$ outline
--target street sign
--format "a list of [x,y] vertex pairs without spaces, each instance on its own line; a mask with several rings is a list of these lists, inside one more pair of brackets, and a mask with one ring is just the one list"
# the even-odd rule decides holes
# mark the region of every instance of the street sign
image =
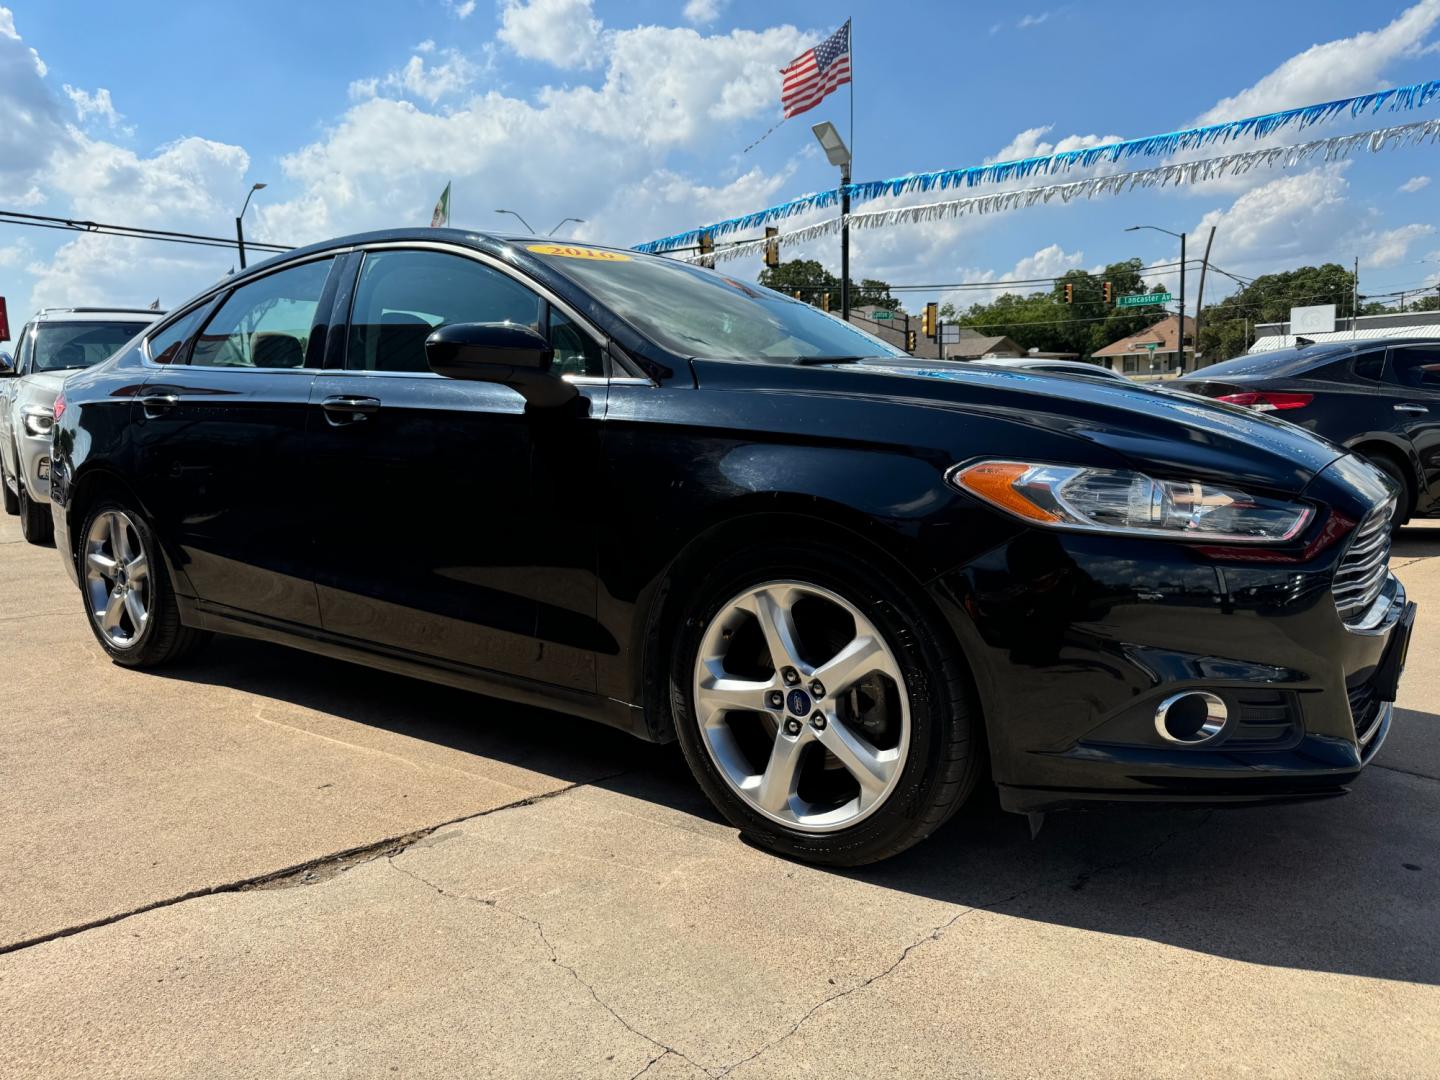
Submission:
[[1145,342],[1145,346],[1152,355],[1156,350],[1158,346],[1159,342]]
[[893,313],[887,309],[877,309],[872,316],[875,321],[886,321],[893,319]]
[[942,324],[941,330],[943,343],[950,344],[957,344],[961,339],[961,328],[957,325]]
[[1169,302],[1173,298],[1170,292],[1157,292],[1148,294],[1120,296],[1116,301],[1116,306],[1123,307],[1142,306]]
[[1304,307],[1291,307],[1290,312],[1290,334],[1326,333],[1334,332],[1336,328],[1336,304],[1327,304]]

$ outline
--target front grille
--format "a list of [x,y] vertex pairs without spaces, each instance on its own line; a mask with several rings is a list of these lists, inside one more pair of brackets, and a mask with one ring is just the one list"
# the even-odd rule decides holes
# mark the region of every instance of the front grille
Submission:
[[1234,691],[1226,696],[1235,717],[1235,722],[1225,744],[1229,748],[1278,748],[1299,741],[1299,712],[1295,696],[1292,692],[1269,689],[1249,688]]
[[1350,688],[1347,692],[1358,745],[1363,752],[1374,739],[1380,725],[1382,703],[1376,694],[1373,681],[1368,681],[1358,686]]
[[1358,623],[1384,587],[1388,573],[1388,559],[1391,543],[1391,520],[1396,508],[1396,500],[1392,498],[1374,509],[1364,520],[1352,539],[1336,570],[1332,589],[1337,609],[1344,622],[1351,624]]

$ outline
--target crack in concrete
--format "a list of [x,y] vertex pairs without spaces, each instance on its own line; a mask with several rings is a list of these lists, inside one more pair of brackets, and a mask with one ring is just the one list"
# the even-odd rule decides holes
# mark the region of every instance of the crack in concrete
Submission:
[[1440,776],[1438,776],[1394,766],[1376,763],[1372,763],[1370,767],[1381,770],[1393,772],[1414,777],[1440,782]]
[[0,943],[0,956],[117,923],[132,917],[206,896],[322,883],[354,867],[382,857],[390,858],[440,829],[503,811],[522,807],[566,793],[580,787],[601,783],[624,775],[623,771],[586,781],[578,781],[553,790],[380,840],[372,843],[330,854],[264,874],[192,890],[176,896],[146,903],[124,911],[44,934],[10,943]]
[[396,851],[386,858],[392,868],[417,882],[426,886],[442,897],[476,904],[525,923],[534,929],[541,943],[549,954],[550,962],[573,978],[603,1010],[628,1031],[649,1043],[659,1051],[631,1080],[643,1075],[662,1058],[671,1054],[699,1068],[704,1068],[681,1052],[636,1027],[600,996],[594,985],[584,978],[574,966],[563,961],[540,921],[515,909],[500,905],[497,901],[448,890],[425,877],[401,866],[395,860],[404,851]]
[[[1022,888],[1004,897],[982,904],[966,907],[904,948],[896,960],[882,971],[856,985],[825,998],[810,1009],[784,1034],[763,1046],[750,1055],[719,1071],[707,1070],[718,1080],[781,1045],[795,1035],[805,1023],[827,1006],[884,980],[902,966],[912,953],[927,943],[941,938],[963,918],[978,911],[992,911],[1021,898],[1074,881],[1073,873]],[[1208,810],[1197,824],[1175,828],[1141,853],[1097,866],[1083,872],[1087,881],[1095,875],[1143,862],[1151,858],[1170,842],[1183,834],[1197,832],[1207,824],[1214,812]]]

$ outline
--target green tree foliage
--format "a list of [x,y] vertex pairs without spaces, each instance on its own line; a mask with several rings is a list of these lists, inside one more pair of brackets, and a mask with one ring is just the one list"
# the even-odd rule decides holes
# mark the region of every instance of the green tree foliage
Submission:
[[[941,317],[990,336],[1007,336],[1025,349],[1076,353],[1085,358],[1104,346],[1145,329],[1165,316],[1165,309],[1155,304],[1137,308],[1118,308],[1103,301],[1103,281],[1111,281],[1114,297],[1153,291],[1141,277],[1142,261],[1137,258],[1110,264],[1098,276],[1075,269],[1058,278],[1051,289],[1022,296],[1007,292],[991,302],[975,304],[962,311],[949,302],[941,308]],[[1065,285],[1072,285],[1073,303],[1065,303]]]
[[1280,273],[1263,275],[1218,303],[1207,306],[1202,314],[1199,348],[1205,362],[1214,362],[1235,357],[1245,352],[1253,338],[1255,324],[1288,321],[1291,307],[1336,303],[1338,318],[1349,318],[1353,309],[1354,278],[1352,272],[1334,262],[1320,266],[1307,266]]
[[[760,273],[759,284],[789,295],[798,293],[800,298],[818,307],[823,306],[821,296],[829,292],[831,311],[839,311],[841,304],[840,278],[826,270],[817,260],[794,259],[783,262],[776,268],[767,267]],[[850,285],[851,308],[874,305],[892,310],[900,310],[900,300],[891,296],[891,286],[886,282],[875,279],[864,279],[857,284],[852,278]]]

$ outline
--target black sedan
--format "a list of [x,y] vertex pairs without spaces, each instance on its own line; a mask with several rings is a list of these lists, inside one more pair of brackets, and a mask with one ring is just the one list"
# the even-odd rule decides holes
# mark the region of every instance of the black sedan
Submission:
[[1306,346],[1249,355],[1205,368],[1178,381],[1176,387],[1277,416],[1306,428],[1366,458],[1389,477],[1399,493],[1396,527],[1413,517],[1440,514],[1440,340],[1393,339]]
[[701,786],[733,823],[770,849],[819,862],[856,865],[894,854],[934,831],[983,783],[997,784],[1005,808],[1030,813],[1092,801],[1262,801],[1334,794],[1355,778],[1386,736],[1414,609],[1386,565],[1394,498],[1381,473],[1288,423],[1178,393],[954,363],[919,362],[818,310],[743,281],[674,261],[603,248],[421,228],[355,236],[288,253],[213,286],[111,360],[70,380],[56,407],[52,490],[57,541],[99,643],[118,664],[144,668],[188,658],[212,632],[254,637],[593,718],[654,741],[678,740]]

